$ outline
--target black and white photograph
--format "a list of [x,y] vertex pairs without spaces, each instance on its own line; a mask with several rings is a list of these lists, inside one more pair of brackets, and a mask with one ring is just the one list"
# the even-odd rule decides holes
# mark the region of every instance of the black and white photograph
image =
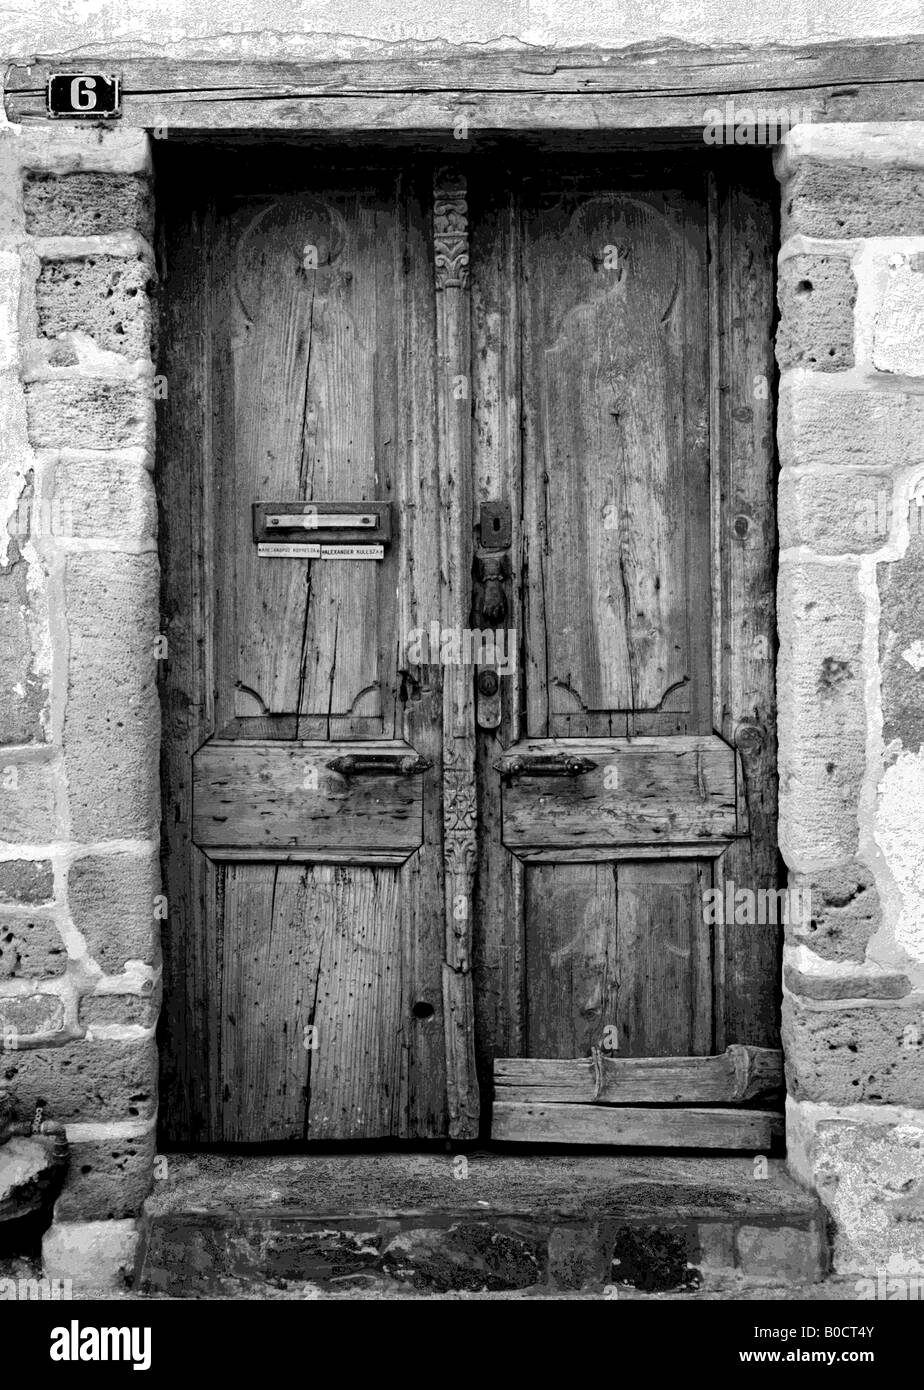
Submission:
[[595,1333],[602,1368],[747,1373],[749,1362],[907,1374],[924,1303],[924,9],[921,2],[688,0],[469,0],[225,0],[0,0],[0,1328],[41,1383],[130,1373],[231,1383],[257,1357],[265,1375],[345,1376],[388,1335],[424,1363],[452,1336],[460,1375],[481,1340],[498,1378],[523,1377],[546,1339],[573,1374]]

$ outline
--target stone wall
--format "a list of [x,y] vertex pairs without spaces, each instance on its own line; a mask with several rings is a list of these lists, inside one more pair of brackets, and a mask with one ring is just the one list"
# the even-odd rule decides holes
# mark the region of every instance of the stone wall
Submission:
[[157,1080],[153,1032],[159,996],[158,769],[158,578],[153,461],[154,372],[151,347],[152,206],[148,136],[131,131],[7,131],[0,140],[0,493],[0,952],[0,1082],[26,1110],[42,1100],[48,1117],[65,1122],[72,1148],[68,1182],[56,1212],[63,1221],[128,1217],[137,1212],[151,1184]]
[[924,599],[924,124],[799,126],[786,137],[776,164],[782,187],[779,352],[780,547],[779,620],[780,844],[792,880],[812,891],[812,916],[789,933],[785,958],[784,1037],[788,1084],[788,1149],[792,1170],[820,1193],[836,1218],[835,1266],[844,1272],[924,1264]]

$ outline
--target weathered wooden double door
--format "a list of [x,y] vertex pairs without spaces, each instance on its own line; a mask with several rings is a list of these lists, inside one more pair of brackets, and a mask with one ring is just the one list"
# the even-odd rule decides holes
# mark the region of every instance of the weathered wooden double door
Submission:
[[766,1148],[775,1123],[761,1097],[777,1085],[777,931],[704,912],[708,889],[763,890],[776,883],[771,349],[773,216],[765,177],[692,154],[638,158],[326,156],[300,149],[201,154],[165,151],[159,175],[165,301],[159,454],[164,592],[165,993],[161,1111],[166,1140],[181,1143],[472,1138]]

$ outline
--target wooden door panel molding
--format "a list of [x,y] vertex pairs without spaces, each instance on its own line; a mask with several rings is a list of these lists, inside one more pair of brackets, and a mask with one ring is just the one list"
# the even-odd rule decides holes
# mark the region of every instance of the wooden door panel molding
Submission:
[[423,774],[431,764],[404,741],[355,741],[340,743],[303,740],[235,742],[210,738],[193,757],[193,842],[212,860],[400,865],[423,844]]
[[[437,419],[440,471],[441,614],[444,627],[456,633],[469,626],[471,600],[473,501],[470,385],[472,372],[469,273],[470,254],[467,181],[459,167],[446,166],[435,171],[433,189],[433,252],[436,294],[437,382]],[[474,687],[472,666],[449,665],[444,668],[442,709],[444,918],[446,950],[443,977],[449,1134],[460,1139],[476,1138],[480,1124],[480,1102],[475,1060],[474,1009],[471,969],[473,899],[477,862]]]
[[[516,759],[524,771],[506,779],[502,791],[503,845],[526,860],[555,851],[575,851],[659,846],[666,857],[676,852],[719,855],[734,838],[748,834],[746,806],[740,793],[736,751],[717,735],[666,738],[525,740],[507,750],[502,765]],[[565,759],[585,759],[593,768],[575,775],[527,775],[532,759],[541,769],[552,755]]]

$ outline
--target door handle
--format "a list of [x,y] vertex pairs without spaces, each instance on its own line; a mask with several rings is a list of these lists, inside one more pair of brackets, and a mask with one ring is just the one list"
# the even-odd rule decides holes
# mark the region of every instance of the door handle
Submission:
[[328,768],[345,776],[409,776],[421,774],[433,766],[433,761],[414,753],[365,753],[342,755],[334,758],[327,763]]
[[595,762],[585,757],[572,754],[559,753],[550,755],[538,755],[531,758],[515,755],[502,758],[492,766],[504,777],[510,779],[524,777],[576,777],[593,770],[598,766]]

